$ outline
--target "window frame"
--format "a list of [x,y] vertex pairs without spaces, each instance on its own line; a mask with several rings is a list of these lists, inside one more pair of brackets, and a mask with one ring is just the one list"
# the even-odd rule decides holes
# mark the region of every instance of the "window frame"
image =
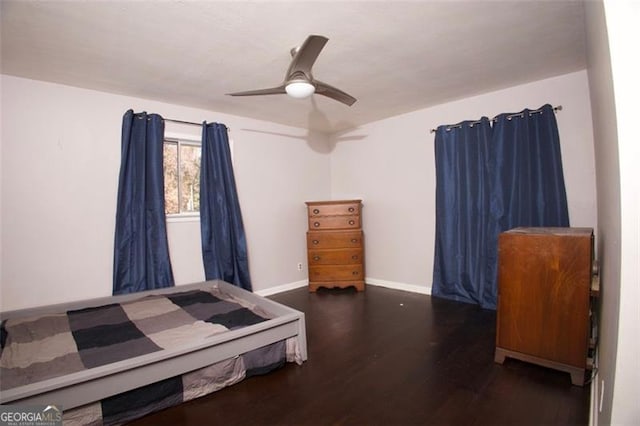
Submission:
[[[170,141],[172,142],[177,140],[187,144],[200,146],[202,150],[202,136],[200,135],[171,132],[165,132],[163,139],[163,149],[165,141]],[[164,214],[167,222],[200,222],[200,211],[196,212],[184,213]],[[234,146],[235,142],[230,136],[228,140],[232,165],[235,166]],[[164,169],[163,171],[163,178],[164,176]]]
[[[180,147],[185,145],[190,146],[194,146],[202,148],[202,143],[199,137],[195,135],[173,133],[169,132],[165,132],[163,139],[163,148],[165,143],[173,143],[177,144],[177,160],[178,168],[180,168]],[[195,222],[200,220],[200,211],[195,212],[165,213],[166,220],[169,222]],[[178,169],[178,204],[180,207],[181,191],[180,169]],[[164,169],[163,171],[163,177],[164,175]]]

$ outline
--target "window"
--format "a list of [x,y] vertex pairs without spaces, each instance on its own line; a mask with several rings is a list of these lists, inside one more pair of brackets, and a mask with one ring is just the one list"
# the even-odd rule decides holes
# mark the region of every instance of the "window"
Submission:
[[165,138],[164,143],[164,158],[165,212],[167,216],[195,216],[199,213],[200,184],[201,144],[197,141],[180,138]]

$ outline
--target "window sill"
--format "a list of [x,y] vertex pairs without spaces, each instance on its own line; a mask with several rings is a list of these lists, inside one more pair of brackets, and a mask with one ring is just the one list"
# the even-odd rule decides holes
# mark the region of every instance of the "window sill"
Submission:
[[171,223],[192,222],[199,222],[200,220],[200,215],[198,214],[183,214],[179,215],[167,215],[166,218],[167,223]]

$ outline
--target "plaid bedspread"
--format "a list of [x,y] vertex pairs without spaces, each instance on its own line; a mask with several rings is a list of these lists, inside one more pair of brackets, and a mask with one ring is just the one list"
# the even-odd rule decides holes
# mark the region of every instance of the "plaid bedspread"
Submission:
[[162,295],[148,296],[128,303],[113,304],[37,317],[4,320],[0,328],[0,389],[5,390],[163,350],[192,344],[224,331],[252,325],[268,319],[235,302],[225,298],[215,287],[210,291],[198,290]]

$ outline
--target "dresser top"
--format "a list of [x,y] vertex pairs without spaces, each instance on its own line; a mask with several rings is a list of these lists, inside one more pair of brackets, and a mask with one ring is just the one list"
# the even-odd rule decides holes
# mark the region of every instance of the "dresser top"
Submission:
[[325,201],[309,201],[305,202],[308,206],[321,205],[331,205],[344,204],[348,204],[361,203],[362,200],[329,200]]
[[576,236],[583,235],[590,235],[593,233],[593,229],[584,227],[580,228],[576,227],[517,227],[504,232],[508,234],[530,234],[553,235],[558,235],[563,236],[572,235]]

